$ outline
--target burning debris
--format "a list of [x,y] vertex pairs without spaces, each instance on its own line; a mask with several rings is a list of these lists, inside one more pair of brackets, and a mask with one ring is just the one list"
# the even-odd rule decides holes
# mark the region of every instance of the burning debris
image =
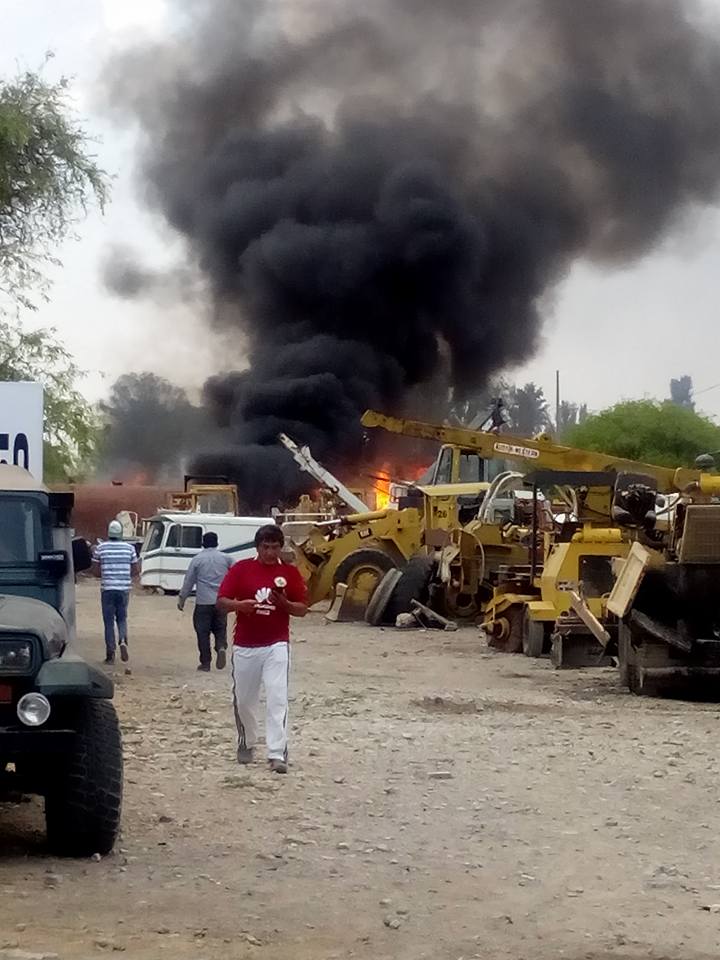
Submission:
[[[298,494],[305,482],[275,437],[285,430],[332,468],[358,462],[364,445],[358,415],[368,406],[399,410],[414,386],[438,381],[463,393],[502,368],[526,360],[539,342],[541,299],[580,256],[611,265],[644,255],[696,205],[715,201],[720,173],[720,45],[693,4],[676,0],[610,0],[594,5],[571,0],[445,0],[378,0],[366,6],[340,0],[284,3],[267,0],[178,0],[173,38],[159,47],[136,49],[114,64],[114,96],[139,123],[143,135],[142,171],[155,209],[187,240],[188,256],[210,288],[217,327],[235,329],[251,365],[245,372],[219,375],[206,384],[206,402],[224,431],[216,451],[197,456],[194,470],[234,476],[250,503]],[[143,270],[132,273],[134,293],[142,287]]]

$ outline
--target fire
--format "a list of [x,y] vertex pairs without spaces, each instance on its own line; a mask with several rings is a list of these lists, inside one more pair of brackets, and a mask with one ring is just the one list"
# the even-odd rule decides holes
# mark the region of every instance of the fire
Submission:
[[376,510],[382,510],[388,508],[391,504],[391,499],[390,488],[391,484],[389,464],[384,464],[378,473],[373,475],[375,482],[374,488],[375,492]]

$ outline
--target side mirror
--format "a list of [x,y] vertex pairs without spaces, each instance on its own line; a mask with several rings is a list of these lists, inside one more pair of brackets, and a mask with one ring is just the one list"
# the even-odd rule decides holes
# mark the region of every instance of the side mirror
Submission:
[[38,558],[38,563],[41,569],[55,579],[61,579],[67,574],[69,566],[69,560],[67,552],[63,550],[45,551],[39,553]]
[[82,538],[77,538],[72,541],[73,566],[76,573],[82,572],[91,568],[92,564],[92,555],[87,541]]

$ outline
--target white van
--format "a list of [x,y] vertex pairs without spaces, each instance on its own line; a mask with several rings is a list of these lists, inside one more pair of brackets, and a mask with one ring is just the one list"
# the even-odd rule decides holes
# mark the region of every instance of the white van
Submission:
[[254,535],[261,526],[274,523],[273,517],[239,517],[230,515],[180,512],[162,512],[147,520],[147,530],[140,554],[141,573],[140,578],[141,586],[161,589],[167,593],[179,593],[191,559],[202,549],[202,537],[207,532],[217,533],[220,551],[230,555],[234,561],[255,556]]

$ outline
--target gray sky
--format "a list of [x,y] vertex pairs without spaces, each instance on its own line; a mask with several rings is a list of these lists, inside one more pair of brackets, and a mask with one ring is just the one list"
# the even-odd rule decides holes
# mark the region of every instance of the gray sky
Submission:
[[[166,0],[3,0],[3,29],[0,35],[0,71],[4,76],[24,67],[37,68],[48,50],[55,52],[46,69],[51,78],[61,74],[73,77],[78,109],[87,119],[88,132],[101,139],[97,151],[102,166],[115,177],[112,202],[103,217],[97,211],[78,227],[78,240],[61,250],[62,268],[54,271],[51,301],[25,321],[30,325],[54,326],[82,367],[90,372],[82,387],[93,400],[104,394],[116,376],[129,370],[151,370],[188,386],[199,387],[208,374],[241,364],[241,349],[212,344],[187,310],[118,300],[102,289],[99,265],[111,244],[127,244],[152,266],[166,262],[178,244],[162,226],[147,215],[135,197],[133,139],[110,126],[100,111],[95,96],[98,70],[111,52],[142,32],[162,32]],[[720,210],[702,214],[652,256],[621,271],[603,272],[579,263],[548,305],[542,348],[536,357],[521,369],[507,371],[512,380],[537,380],[554,399],[555,368],[561,368],[563,398],[587,402],[595,410],[621,399],[668,396],[670,377],[691,374],[697,392],[720,383],[718,332],[718,292],[720,288]],[[697,396],[699,408],[720,419],[720,386]]]

